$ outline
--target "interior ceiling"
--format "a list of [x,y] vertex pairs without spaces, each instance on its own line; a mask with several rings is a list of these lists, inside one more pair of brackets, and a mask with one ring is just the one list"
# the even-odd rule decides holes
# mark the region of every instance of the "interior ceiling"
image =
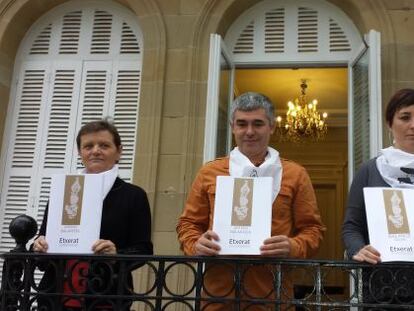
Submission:
[[306,78],[308,87],[306,91],[308,100],[318,99],[318,109],[322,112],[326,111],[328,114],[328,125],[342,127],[347,125],[348,85],[347,68],[312,68],[290,69],[282,68],[284,69],[236,69],[235,80],[235,86],[237,95],[249,91],[258,92],[268,96],[275,105],[276,115],[285,116],[287,108],[287,101],[293,100],[299,96],[301,80]]

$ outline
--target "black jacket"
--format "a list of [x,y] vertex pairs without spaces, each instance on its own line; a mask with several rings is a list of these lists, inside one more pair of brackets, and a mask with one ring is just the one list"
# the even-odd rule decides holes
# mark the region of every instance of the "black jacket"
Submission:
[[[149,205],[147,196],[144,190],[137,186],[128,183],[117,177],[113,186],[105,198],[103,204],[102,216],[100,234],[101,239],[111,240],[116,246],[118,254],[132,254],[149,255],[153,254],[153,246],[151,240],[151,218]],[[119,291],[118,284],[112,279],[110,279],[110,274],[104,268],[99,276],[99,280],[106,280],[111,283],[108,290],[108,284],[97,284],[98,287],[88,292],[96,292],[101,287],[104,293],[111,294],[127,294],[129,289],[133,289],[132,276],[129,272],[127,276],[126,284],[119,286],[124,290]],[[56,292],[56,267],[48,265],[39,286],[39,291]],[[39,297],[38,302],[39,306],[48,306],[47,310],[52,310],[54,305],[59,302]],[[46,229],[48,210],[47,206],[45,213],[38,235],[46,235]],[[112,265],[112,269],[116,273],[119,267],[118,265]],[[42,264],[38,265],[41,269]]]

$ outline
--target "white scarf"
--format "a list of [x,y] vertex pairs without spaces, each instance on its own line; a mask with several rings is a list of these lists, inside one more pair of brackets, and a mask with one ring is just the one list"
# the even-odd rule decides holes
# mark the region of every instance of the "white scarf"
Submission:
[[378,170],[385,182],[394,188],[409,188],[414,189],[414,174],[410,174],[401,170],[402,169],[414,169],[414,154],[408,153],[396,148],[392,147],[388,147],[380,151],[380,155],[376,161],[376,165]]
[[[103,177],[103,199],[105,199],[105,198],[113,186],[118,175],[118,166],[116,163],[111,169],[97,174],[95,175],[102,175]],[[86,170],[86,168],[85,168],[80,171],[80,174],[88,174]]]
[[280,159],[278,151],[272,148],[268,147],[268,151],[264,161],[258,168],[243,154],[239,150],[237,146],[230,152],[229,169],[230,176],[237,177],[273,177],[272,200],[273,202],[275,200],[280,190],[282,175],[282,168]]

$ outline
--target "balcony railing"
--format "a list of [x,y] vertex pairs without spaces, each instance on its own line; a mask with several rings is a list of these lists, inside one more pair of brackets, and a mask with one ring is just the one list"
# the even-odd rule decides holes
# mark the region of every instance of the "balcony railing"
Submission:
[[[207,310],[238,310],[243,311],[274,310],[414,310],[414,265],[409,263],[395,264],[380,264],[375,267],[350,261],[278,260],[269,258],[199,257],[169,256],[144,256],[118,255],[114,256],[37,254],[23,251],[20,246],[19,252],[11,252],[2,255],[4,262],[2,275],[1,300],[1,310],[70,310],[63,307],[68,300],[77,301],[81,310]],[[268,294],[259,297],[252,295],[253,290],[246,285],[245,278],[258,266],[262,267],[266,278],[272,280],[268,285]],[[225,265],[231,273],[221,277],[231,279],[231,285],[224,293],[214,294],[210,283],[205,282],[205,277],[217,267]],[[349,291],[339,293],[332,290],[338,279],[350,280],[353,285]],[[129,280],[131,272],[140,277],[133,288]],[[298,285],[307,290],[299,296],[291,290]],[[42,275],[45,270],[48,277],[47,282]],[[75,273],[78,278],[75,283],[72,277]],[[82,286],[86,291],[78,289]]]

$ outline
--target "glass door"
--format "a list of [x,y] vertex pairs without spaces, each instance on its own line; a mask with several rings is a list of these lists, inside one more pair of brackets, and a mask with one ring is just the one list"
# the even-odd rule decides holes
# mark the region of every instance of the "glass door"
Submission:
[[382,148],[382,117],[381,84],[380,49],[380,33],[372,30],[365,36],[365,41],[349,63],[348,67],[349,93],[348,113],[349,113],[348,121],[349,157],[349,181],[352,181],[354,174],[365,161],[378,155],[378,151]]
[[207,89],[206,119],[205,124],[205,135],[203,160],[206,162],[228,154],[231,147],[231,129],[229,119],[230,105],[233,99],[234,93],[233,89],[234,81],[234,73],[235,67],[230,54],[227,50],[221,36],[217,34],[211,34],[210,39],[210,46],[209,65]]

